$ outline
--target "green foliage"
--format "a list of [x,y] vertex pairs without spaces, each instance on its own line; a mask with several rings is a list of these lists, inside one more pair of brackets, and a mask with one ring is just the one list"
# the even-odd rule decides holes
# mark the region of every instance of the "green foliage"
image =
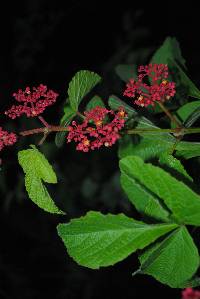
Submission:
[[182,283],[181,282],[178,286],[178,288],[184,289],[182,288],[192,288],[200,286],[200,278],[196,276],[193,277],[193,278],[186,281],[186,282]]
[[175,61],[173,61],[174,66],[178,69],[178,73],[179,79],[178,77],[178,82],[184,86],[187,87],[187,92],[188,96],[190,96],[194,98],[200,99],[200,91],[188,76],[183,70],[181,66]]
[[169,213],[163,206],[160,202],[158,198],[152,195],[146,187],[137,180],[134,174],[134,169],[132,169],[131,164],[126,163],[126,161],[130,161],[125,158],[123,159],[122,159],[120,163],[121,177],[121,183],[122,187],[130,200],[138,211],[148,216],[165,222],[169,221]]
[[115,70],[117,75],[119,76],[121,80],[123,80],[125,82],[129,81],[129,79],[135,79],[137,76],[137,66],[134,64],[126,65],[128,64],[121,64],[117,66],[116,66]]
[[170,209],[172,213],[172,217],[179,223],[200,226],[200,196],[197,194],[186,185],[182,182],[178,180],[162,169],[151,164],[144,163],[142,159],[136,156],[129,156],[124,158],[120,162],[120,168],[130,174],[139,184],[143,186],[148,190],[162,202]]
[[181,65],[185,66],[185,60],[182,56],[179,44],[175,37],[167,37],[161,47],[156,51],[151,59],[151,63],[163,64],[172,65],[170,64],[174,61],[178,61]]
[[106,215],[96,212],[89,212],[86,216],[76,219],[71,220],[71,222],[67,224],[58,224],[58,233],[67,248],[69,255],[79,264],[94,269],[107,266],[112,265],[122,260],[135,251],[143,248],[154,241],[161,236],[176,228],[177,224],[165,224],[149,225],[129,218],[123,214],[115,215],[110,214]]
[[132,136],[125,136],[121,141],[119,144],[119,149],[118,153],[120,158],[124,158],[124,157],[132,155],[136,155],[140,157],[144,160],[147,160],[158,157],[164,152],[169,153],[171,150],[174,143],[165,141],[164,138],[160,140],[156,140],[156,147],[155,145],[155,141],[152,137],[152,139],[148,138],[143,138],[138,142],[134,142],[134,140]]
[[179,157],[186,159],[188,159],[200,156],[200,142],[192,142],[182,141],[178,143],[176,147],[176,155]]
[[87,70],[82,70],[78,72],[77,72],[69,84],[68,92],[69,100],[71,107],[76,112],[81,101],[96,85],[96,84],[100,82],[101,78],[97,73],[91,72]]
[[[188,127],[192,124],[188,123],[188,122],[192,116],[193,119],[193,116],[196,111],[200,106],[200,101],[194,101],[192,102],[186,103],[186,104],[182,106],[178,109],[177,110],[175,114],[175,115],[179,117],[177,118],[185,125],[183,126]],[[175,125],[172,121],[171,126],[174,127],[175,127]],[[196,122],[196,117],[195,120]]]
[[[123,136],[119,144],[119,157],[122,158],[128,155],[137,155],[145,160],[153,158],[158,157],[164,152],[170,154],[176,142],[176,138],[169,133],[157,132],[145,133],[147,132],[139,132],[138,135],[142,136],[142,139],[138,142],[134,142],[134,138],[131,136]],[[139,115],[137,111],[132,107],[121,100],[115,96],[110,96],[108,102],[111,109],[116,110],[121,106],[123,106],[128,114],[128,122],[131,118],[132,124],[137,129],[160,129],[159,127],[154,125],[150,120],[143,116]],[[195,142],[179,141],[176,146],[176,153],[177,157],[181,157],[187,159],[195,157],[200,156],[200,142]],[[181,111],[181,115],[189,115],[186,111],[183,114]]]
[[200,104],[188,117],[185,121],[184,124],[184,126],[188,128],[189,127],[190,127],[199,119],[200,115]]
[[163,283],[175,288],[179,287],[193,276],[197,270],[199,266],[199,256],[198,251],[190,235],[185,227],[183,226],[172,232],[167,238],[146,250],[139,258],[141,263],[140,272],[146,274],[151,275],[158,280]]
[[52,167],[42,153],[37,150],[36,147],[32,146],[32,149],[23,150],[18,153],[18,157],[19,163],[23,169],[25,176],[25,183],[26,189],[31,200],[42,209],[48,212],[53,213],[60,214],[64,214],[55,204],[51,198],[46,188],[43,183],[43,182],[55,184],[57,181],[56,175]]
[[[72,109],[68,104],[64,109],[64,114],[60,122],[60,125],[63,127],[67,127],[70,123],[71,121],[75,116],[76,115]],[[63,145],[65,138],[67,132],[63,131],[65,132],[58,132],[56,133],[55,142],[57,146],[57,147],[61,147]]]
[[86,106],[86,110],[88,111],[96,107],[96,106],[105,107],[105,105],[103,101],[100,96],[95,95],[88,103]]

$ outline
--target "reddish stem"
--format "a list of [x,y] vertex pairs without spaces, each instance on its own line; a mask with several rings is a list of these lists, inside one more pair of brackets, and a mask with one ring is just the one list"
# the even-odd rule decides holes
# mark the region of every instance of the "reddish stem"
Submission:
[[176,124],[177,127],[180,128],[182,127],[182,123],[172,115],[170,111],[164,106],[162,102],[157,102],[160,107],[170,119],[174,124]]
[[49,128],[50,126],[45,120],[42,116],[38,116],[38,118],[42,123],[45,127]]
[[68,131],[68,128],[67,127],[53,126],[48,125],[48,127],[42,127],[29,130],[23,131],[19,133],[20,135],[25,136],[36,134],[44,133],[45,134],[53,132],[57,132]]

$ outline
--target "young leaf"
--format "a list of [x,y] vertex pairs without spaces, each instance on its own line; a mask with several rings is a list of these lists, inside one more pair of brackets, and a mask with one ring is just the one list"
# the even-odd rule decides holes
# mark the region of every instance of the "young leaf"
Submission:
[[134,64],[129,64],[131,65],[125,64],[120,64],[118,65],[117,65],[115,69],[116,73],[120,78],[122,80],[125,82],[128,82],[130,78],[131,79],[136,79],[137,77],[137,66]]
[[[68,104],[64,109],[64,114],[60,122],[60,126],[65,127],[67,127],[75,116],[76,114]],[[65,132],[57,132],[55,138],[55,142],[57,146],[57,147],[61,147],[63,145],[65,137],[67,133],[67,132],[63,131]]]
[[57,229],[59,235],[62,239],[66,247],[69,254],[78,264],[94,269],[107,266],[112,265],[122,260],[135,251],[143,248],[154,241],[162,235],[176,228],[177,224],[171,224],[149,225],[129,218],[122,214],[116,215],[104,215],[98,212],[89,212],[85,216],[78,219],[73,219],[69,224],[59,224]]
[[102,99],[100,98],[102,97],[100,97],[96,95],[97,96],[95,96],[90,100],[86,106],[86,110],[88,111],[96,107],[96,106],[105,107],[105,105]]
[[120,166],[121,174],[121,185],[123,189],[127,195],[129,199],[138,211],[150,217],[167,222],[169,221],[169,213],[160,203],[158,199],[154,196],[141,184],[137,182],[132,174],[132,173],[131,169],[130,169],[123,164],[121,162]]
[[42,153],[37,150],[36,147],[32,146],[32,149],[23,150],[18,153],[18,157],[19,163],[23,169],[25,173],[25,183],[26,189],[31,200],[42,209],[51,213],[64,214],[55,204],[48,193],[47,188],[43,185],[42,181],[49,183],[57,183],[57,178],[55,173],[52,167]]
[[141,264],[141,273],[151,275],[159,281],[163,283],[168,285],[173,288],[179,288],[184,281],[190,280],[197,270],[199,266],[199,256],[198,251],[191,237],[186,228],[183,226],[170,234],[164,241],[160,242],[153,246],[142,255],[139,257]]
[[182,65],[185,66],[185,60],[182,56],[179,44],[176,38],[171,37],[167,37],[162,45],[154,54],[151,60],[151,63],[162,64],[169,64],[171,60],[172,61],[176,60],[177,61]]
[[136,156],[130,156],[120,160],[120,168],[126,169],[126,173],[127,172],[140,184],[145,187],[151,192],[159,198],[163,200],[167,207],[172,211],[174,219],[180,223],[188,224],[193,225],[200,226],[200,196],[197,194],[186,185],[182,182],[177,180],[168,173],[162,169],[158,167],[154,166],[150,164],[144,163],[142,159]]
[[71,107],[76,112],[81,101],[96,85],[96,84],[100,82],[101,78],[97,73],[91,72],[87,70],[82,70],[78,72],[77,72],[69,84],[68,92],[69,100]]

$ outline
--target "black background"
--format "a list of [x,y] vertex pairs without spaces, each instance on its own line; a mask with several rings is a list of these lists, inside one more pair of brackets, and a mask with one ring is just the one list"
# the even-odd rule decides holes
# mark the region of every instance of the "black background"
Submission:
[[[200,83],[199,69],[200,63],[199,23],[198,8],[181,2],[179,7],[175,7],[173,2],[161,1],[152,6],[132,1],[124,1],[120,3],[109,1],[53,1],[43,0],[39,1],[9,1],[1,5],[0,88],[1,114],[1,125],[16,131],[37,125],[34,121],[23,118],[14,122],[6,119],[2,112],[12,103],[12,93],[18,89],[27,86],[36,86],[40,83],[46,84],[60,94],[57,104],[44,113],[49,122],[58,123],[62,113],[62,104],[66,97],[68,82],[77,70],[88,69],[99,73],[105,79],[97,91],[106,98],[110,94],[115,93],[122,94],[123,86],[117,80],[113,67],[120,63],[130,63],[145,64],[153,52],[164,40],[166,36],[175,36],[180,43],[191,76],[197,84]],[[46,298],[65,299],[82,298],[86,299],[101,298],[133,298],[160,297],[181,298],[180,290],[173,290],[146,276],[137,276],[133,278],[130,274],[138,268],[137,257],[134,255],[112,267],[94,271],[79,266],[68,257],[62,243],[56,234],[56,225],[73,217],[79,217],[91,209],[115,213],[121,212],[138,217],[118,186],[118,172],[116,146],[112,151],[104,150],[90,154],[82,154],[74,151],[74,146],[66,146],[58,150],[53,143],[52,136],[42,148],[58,173],[59,183],[56,190],[52,187],[51,194],[68,214],[65,218],[53,216],[41,211],[28,200],[23,187],[23,175],[16,158],[17,150],[32,142],[38,142],[38,137],[32,137],[29,141],[20,140],[18,146],[2,153],[3,164],[0,174],[0,223],[0,299],[27,299]]]

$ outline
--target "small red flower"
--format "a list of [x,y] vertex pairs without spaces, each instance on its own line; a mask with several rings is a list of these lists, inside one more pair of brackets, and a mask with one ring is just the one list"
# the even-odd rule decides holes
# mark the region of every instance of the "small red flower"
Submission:
[[[155,101],[165,102],[163,101],[168,100],[175,95],[175,83],[167,81],[168,75],[168,66],[165,64],[150,64],[145,66],[140,66],[138,69],[139,74],[137,80],[130,79],[126,86],[126,90],[124,91],[124,95],[128,97],[135,98],[135,104],[140,106],[145,107],[149,105],[155,105]],[[143,81],[149,76],[150,81],[150,85]]]
[[186,288],[186,289],[182,291],[182,299],[200,299],[200,291],[192,289],[193,288]]
[[4,147],[5,146],[10,146],[14,144],[17,140],[17,138],[16,134],[12,133],[13,132],[9,133],[8,132],[3,130],[1,126],[0,128],[0,152]]
[[[111,110],[97,106],[91,110],[84,112],[85,118],[82,124],[77,124],[76,121],[73,121],[71,126],[68,127],[69,133],[67,137],[68,142],[74,141],[78,143],[76,149],[84,152],[88,152],[89,150],[93,150],[102,146],[111,147],[120,137],[119,132],[124,126],[125,122],[126,114],[123,108],[120,108],[117,113]],[[105,120],[108,115],[112,116],[113,120],[107,124]]]
[[19,102],[23,103],[23,105],[13,105],[9,110],[4,113],[13,119],[22,115],[22,114],[26,114],[27,117],[33,117],[37,116],[42,113],[46,108],[48,106],[54,104],[58,96],[58,94],[51,90],[47,90],[47,86],[41,84],[37,87],[33,87],[31,92],[30,87],[26,87],[25,91],[19,90],[18,91],[18,92],[13,94],[14,98]]

